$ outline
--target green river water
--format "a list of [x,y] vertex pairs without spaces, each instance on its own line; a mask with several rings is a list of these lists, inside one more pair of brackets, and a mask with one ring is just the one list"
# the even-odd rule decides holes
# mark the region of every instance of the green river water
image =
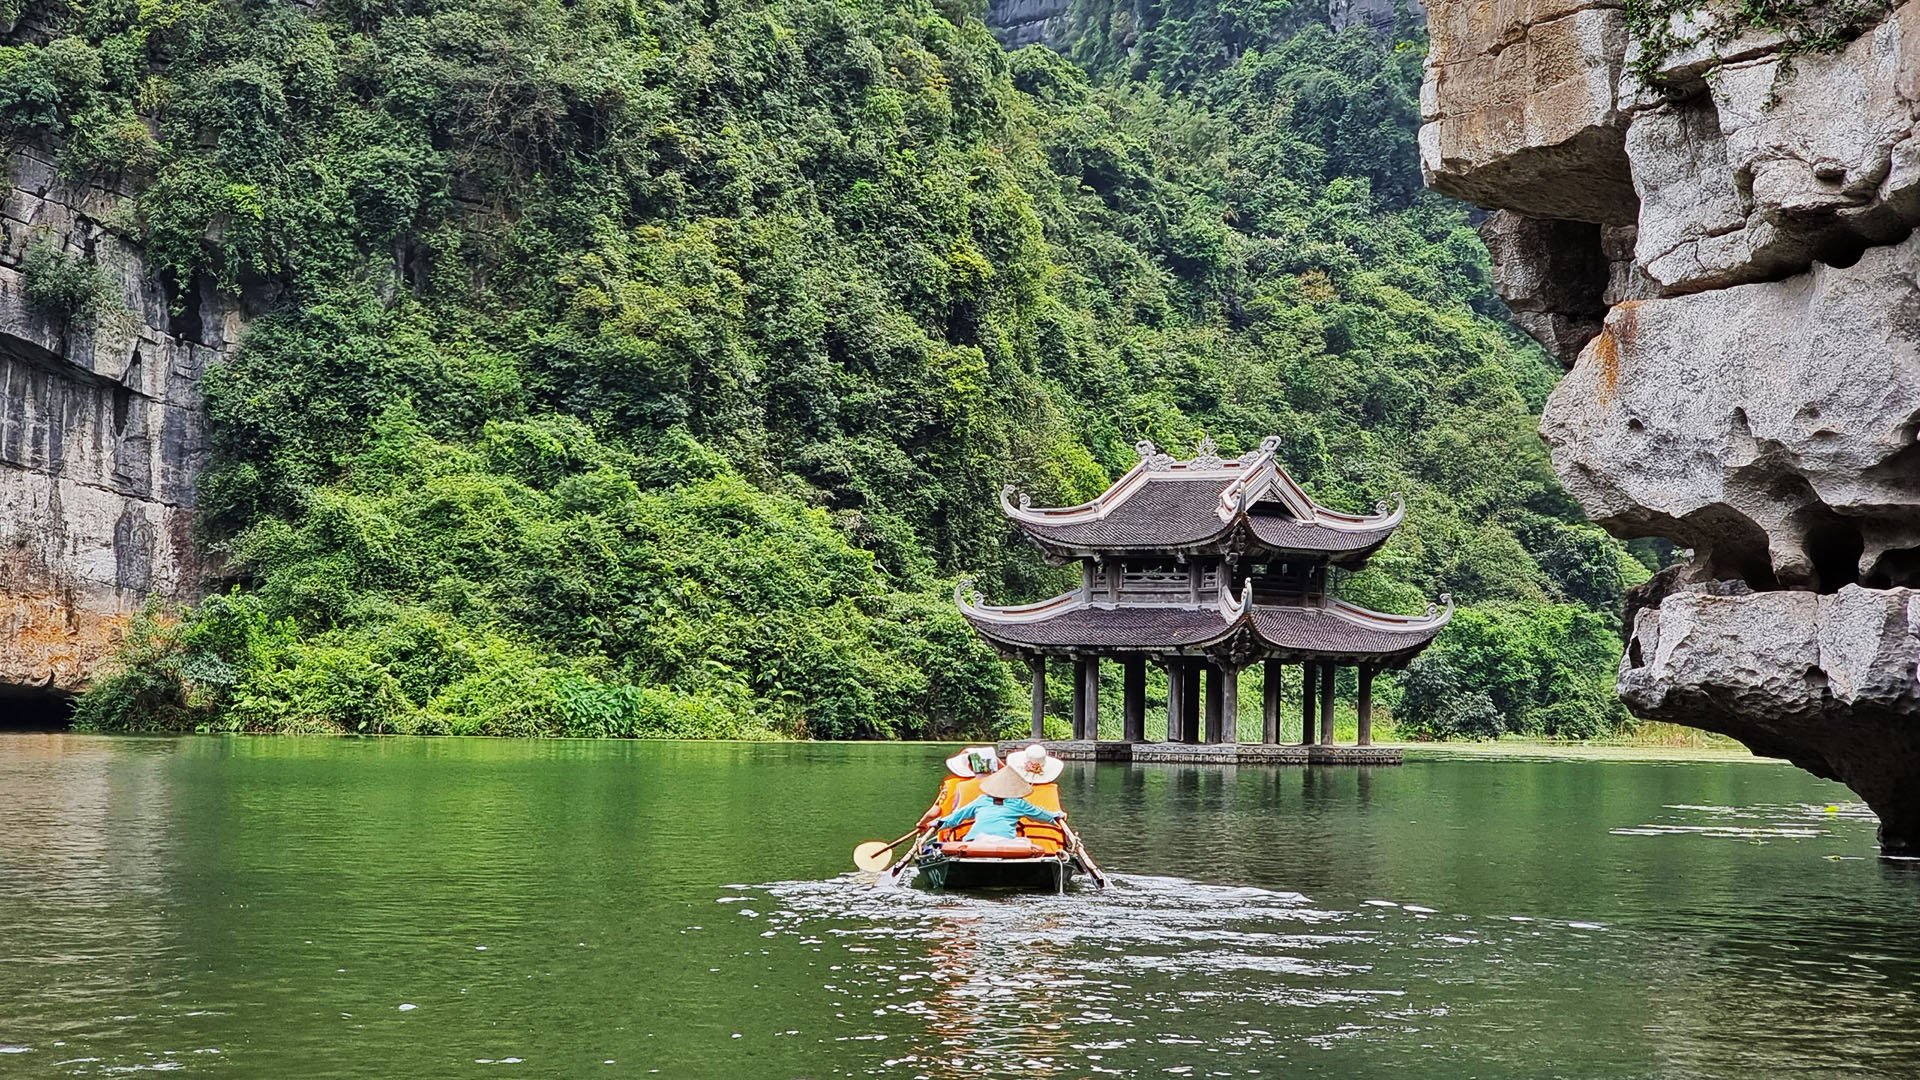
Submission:
[[0,748],[0,1077],[106,1076],[151,1070],[220,1077],[973,1077],[977,1076],[1910,1077],[1920,1073],[1920,869],[1875,857],[1873,818],[1841,788],[1781,765],[1745,762],[1418,760],[1398,769],[1244,769],[1070,764],[1062,789],[1080,831],[1117,880],[1110,892],[986,899],[871,887],[848,871],[851,846],[905,829],[931,794],[946,749],[911,745],[781,745],[233,738],[129,739],[11,734]]

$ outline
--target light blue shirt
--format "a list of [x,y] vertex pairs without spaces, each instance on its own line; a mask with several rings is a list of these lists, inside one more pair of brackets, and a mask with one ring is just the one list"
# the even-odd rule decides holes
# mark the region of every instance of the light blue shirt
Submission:
[[1050,823],[1055,822],[1059,815],[1039,807],[1022,798],[999,800],[983,794],[938,822],[939,827],[946,828],[971,820],[974,827],[966,834],[970,838],[1016,838],[1018,821],[1023,817]]

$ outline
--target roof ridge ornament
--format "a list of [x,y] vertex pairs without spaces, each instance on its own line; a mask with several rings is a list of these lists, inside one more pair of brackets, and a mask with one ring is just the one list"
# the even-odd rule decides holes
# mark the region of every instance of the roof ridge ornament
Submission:
[[1018,497],[1018,509],[1023,510],[1031,510],[1032,496],[1019,488],[1017,484],[1011,482],[1004,485],[1001,492],[1002,505],[1012,512],[1014,496]]
[[1262,439],[1256,449],[1249,450],[1240,455],[1237,461],[1244,466],[1253,466],[1265,458],[1274,456],[1281,443],[1281,438],[1277,435],[1268,435]]
[[1221,468],[1225,461],[1219,456],[1217,445],[1211,436],[1203,434],[1196,448],[1196,456],[1187,463],[1189,467],[1198,470],[1209,470]]
[[1244,583],[1239,596],[1235,596],[1229,584],[1230,578],[1223,576],[1219,588],[1219,605],[1222,616],[1229,622],[1238,620],[1251,608],[1253,593],[1253,579],[1250,575]]
[[956,605],[964,612],[977,612],[984,604],[984,595],[978,590],[976,578],[973,574],[962,574],[956,585],[954,595]]
[[1143,439],[1135,443],[1135,449],[1142,465],[1150,472],[1166,471],[1175,463],[1175,459],[1160,450],[1151,439]]

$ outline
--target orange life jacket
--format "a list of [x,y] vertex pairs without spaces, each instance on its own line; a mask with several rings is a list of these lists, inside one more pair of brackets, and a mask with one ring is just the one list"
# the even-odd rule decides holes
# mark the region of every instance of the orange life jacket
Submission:
[[[1023,817],[1018,824],[1019,837],[1032,842],[1037,854],[1049,855],[1058,853],[1066,847],[1065,833],[1059,825]],[[982,777],[964,778],[949,776],[943,783],[938,802],[938,816],[945,817],[979,797]],[[1062,812],[1057,783],[1038,784],[1025,798],[1037,807],[1056,813]],[[946,843],[964,840],[974,823],[970,820],[953,827],[939,830],[934,839]]]

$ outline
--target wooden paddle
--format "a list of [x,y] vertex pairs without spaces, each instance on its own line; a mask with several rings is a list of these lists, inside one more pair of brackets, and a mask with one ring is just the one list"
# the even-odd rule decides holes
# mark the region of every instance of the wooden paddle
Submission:
[[[891,883],[898,879],[903,870],[912,865],[912,858],[900,862],[874,882],[877,886],[883,881]],[[914,842],[910,848],[910,852],[918,851],[937,831],[937,827],[931,827],[926,830],[917,834],[908,834],[914,836]]]
[[1097,886],[1103,889],[1109,886],[1110,880],[1094,861],[1081,839],[1062,818],[1058,823],[1064,833],[1072,843],[1076,854]]
[[885,870],[893,861],[893,849],[903,842],[917,835],[918,825],[916,828],[890,842],[869,841],[858,845],[853,851],[853,859],[857,868],[865,872],[878,873]]

